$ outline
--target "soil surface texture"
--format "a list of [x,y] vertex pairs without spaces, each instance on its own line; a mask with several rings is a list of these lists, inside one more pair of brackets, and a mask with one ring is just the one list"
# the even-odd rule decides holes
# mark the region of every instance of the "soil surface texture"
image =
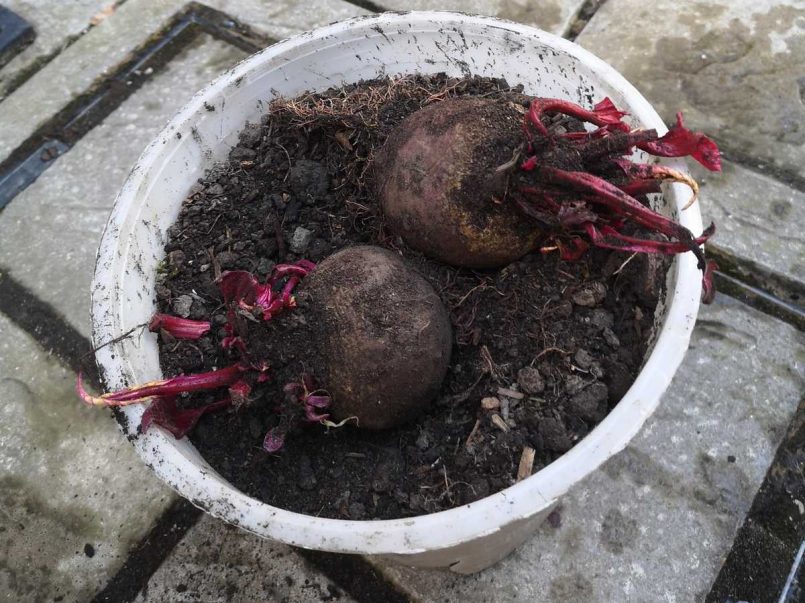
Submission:
[[[509,486],[567,452],[605,417],[632,384],[643,360],[669,260],[593,249],[577,262],[560,261],[557,253],[535,251],[499,270],[474,270],[447,266],[413,251],[386,230],[376,195],[372,159],[394,127],[420,107],[465,94],[523,102],[521,93],[500,80],[431,76],[376,81],[273,102],[260,124],[247,124],[227,161],[215,168],[193,188],[169,237],[166,259],[157,282],[159,311],[213,322],[211,332],[197,341],[176,341],[162,335],[159,351],[165,376],[230,366],[237,358],[220,347],[227,315],[215,280],[223,270],[249,270],[263,280],[275,264],[307,259],[318,262],[346,246],[373,245],[391,250],[428,281],[444,305],[454,330],[450,365],[437,397],[417,419],[397,428],[379,431],[358,430],[350,421],[339,429],[304,423],[292,428],[280,453],[268,454],[261,447],[265,433],[294,414],[304,415],[283,393],[283,385],[310,373],[325,390],[323,356],[309,345],[320,323],[302,295],[297,308],[272,321],[249,324],[248,350],[271,364],[271,381],[255,385],[249,404],[203,416],[189,438],[215,470],[246,494],[283,508],[312,515],[352,520],[400,518],[434,512],[475,501]],[[187,396],[180,404],[190,407],[221,399],[220,392]]]

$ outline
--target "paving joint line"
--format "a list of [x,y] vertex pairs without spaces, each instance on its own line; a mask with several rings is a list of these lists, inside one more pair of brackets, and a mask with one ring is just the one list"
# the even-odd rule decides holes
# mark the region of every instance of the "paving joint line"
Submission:
[[410,603],[412,599],[385,576],[361,555],[353,554],[331,553],[308,549],[293,547],[296,552],[310,565],[334,582],[359,603]]
[[13,11],[0,5],[0,69],[1,69],[35,40],[36,34],[34,27],[30,22]]
[[719,270],[714,272],[714,280],[716,291],[721,294],[727,295],[763,313],[783,321],[791,325],[801,331],[805,331],[805,308],[797,304],[787,302],[764,289],[742,280],[736,276],[744,274],[740,272],[731,273]]
[[18,327],[29,335],[45,350],[57,358],[61,363],[77,373],[82,372],[94,387],[100,387],[100,377],[94,359],[90,342],[67,322],[59,313],[48,304],[40,300],[14,279],[4,267],[0,266],[0,312],[6,316]]
[[789,187],[801,192],[805,192],[805,177],[791,170],[773,165],[769,165],[768,161],[750,155],[732,148],[727,144],[717,141],[718,144],[724,158],[757,174],[771,178]]
[[574,42],[581,33],[598,10],[605,4],[607,0],[586,0],[579,9],[568,27],[567,31],[562,36]]
[[[805,398],[801,398],[797,409],[776,452],[750,508],[737,532],[732,546],[706,598],[706,603],[719,603],[730,600],[737,600],[793,603],[788,580],[803,571],[799,554],[805,541],[805,519],[799,507],[805,499],[805,483],[801,478],[805,465]],[[778,564],[783,561],[778,557],[787,557],[788,566],[783,567]]]
[[[85,28],[77,33],[67,37],[65,41],[55,50],[40,57],[27,67],[23,68],[14,76],[9,80],[4,89],[0,90],[0,102],[9,96],[40,70],[43,68],[65,50],[98,25],[89,22]],[[123,5],[128,0],[118,0],[114,5],[116,9]]]
[[361,8],[370,12],[378,13],[389,12],[399,12],[397,11],[390,11],[382,6],[378,5],[370,0],[346,0],[344,1],[355,6]]
[[150,579],[186,534],[202,517],[203,511],[182,498],[177,498],[161,516],[143,539],[129,552],[123,565],[114,575],[104,588],[93,597],[90,603],[128,603],[135,600],[140,592],[146,587]]
[[224,13],[192,1],[170,19],[167,25],[151,36],[109,75],[98,79],[89,89],[70,102],[29,137],[0,164],[0,211],[17,195],[30,185],[62,155],[75,145],[83,136],[99,124],[123,102],[156,74],[199,35],[204,33],[249,52],[254,52],[272,43],[272,39],[262,36]]

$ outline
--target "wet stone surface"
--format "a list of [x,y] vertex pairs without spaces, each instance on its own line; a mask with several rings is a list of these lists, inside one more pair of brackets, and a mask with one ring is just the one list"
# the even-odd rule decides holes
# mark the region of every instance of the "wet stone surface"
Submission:
[[803,244],[802,227],[805,222],[805,193],[785,185],[771,178],[730,162],[724,162],[722,174],[712,173],[691,164],[691,171],[701,186],[700,205],[705,224],[714,221],[718,228],[712,244],[722,250],[744,260],[749,260],[773,272],[785,275],[805,286],[805,248]]
[[12,57],[21,52],[23,48],[32,42],[35,37],[35,33],[31,24],[16,13],[0,5],[0,68],[2,68]]
[[[383,571],[416,599],[427,601],[617,601],[704,600],[740,525],[744,524],[734,549],[776,580],[789,568],[798,530],[795,471],[775,471],[767,490],[755,495],[802,390],[803,338],[787,326],[723,297],[715,307],[703,310],[692,348],[671,390],[635,441],[564,499],[531,541],[500,565],[471,577],[387,567]],[[89,600],[107,581],[173,496],[144,468],[106,414],[77,405],[72,392],[74,377],[0,314],[0,600]],[[805,6],[794,0],[773,3],[607,0],[577,41],[622,71],[670,122],[676,109],[683,110],[690,125],[706,131],[745,162],[804,176],[803,39]],[[0,215],[0,264],[87,335],[88,286],[98,239],[112,201],[130,166],[166,120],[195,90],[243,54],[205,38],[173,61],[175,66],[133,96]],[[11,0],[2,3],[34,24],[37,39],[0,69],[0,98],[55,53],[61,53],[0,104],[0,160],[105,72],[109,73],[186,5],[185,0],[128,0],[88,30],[88,23],[112,1],[26,2]],[[262,541],[206,517],[196,525],[138,595],[138,601],[349,600],[338,588],[307,568],[292,549]],[[702,211],[720,225],[714,245],[802,283],[802,192],[728,162],[723,175],[702,174]],[[338,0],[311,5],[292,0],[205,1],[273,39],[367,11]],[[378,0],[374,3],[390,9],[449,9],[494,15],[565,34],[582,0],[474,0],[470,1]],[[720,603],[748,578],[739,571],[714,590]],[[781,494],[792,496],[782,515],[747,512],[752,503],[770,509]],[[611,317],[591,315],[612,338]],[[801,467],[801,446],[789,453],[790,468]]]
[[101,234],[116,195],[141,152],[158,133],[173,113],[207,82],[243,57],[244,53],[228,45],[204,36],[174,59],[165,70],[128,99],[99,126],[88,133],[82,140],[9,204],[0,215],[0,263],[30,291],[53,306],[83,335],[89,336],[89,294],[96,253]]
[[669,124],[677,111],[683,111],[688,125],[707,132],[727,149],[751,160],[803,176],[805,172],[805,106],[802,101],[805,84],[802,58],[805,54],[805,5],[797,0],[785,0],[772,3],[741,0],[712,2],[665,0],[650,3],[639,0],[608,0],[597,12],[576,41],[615,67],[646,96]]
[[141,539],[174,495],[158,481],[136,456],[133,449],[121,435],[108,412],[83,406],[74,394],[75,374],[64,368],[0,314],[0,457],[0,600],[17,602],[40,601],[88,601],[123,563],[130,547]]
[[375,4],[389,10],[445,10],[492,16],[533,26],[561,36],[567,32],[573,19],[583,4],[583,0],[542,0],[538,2],[531,0],[377,0]]
[[209,603],[223,603],[231,601],[270,601],[294,603],[318,603],[324,601],[335,601],[349,603],[353,600],[336,585],[308,566],[295,550],[290,547],[262,539],[220,522],[212,517],[204,516],[185,536],[134,600],[138,603],[169,601],[180,603],[198,601]]
[[[35,2],[15,0],[4,0],[3,6],[27,22],[33,30],[27,46],[19,52],[3,60],[1,48],[0,56],[0,100],[19,82],[19,80],[45,62],[90,28],[92,22],[97,22],[106,16],[100,11],[114,4],[108,0],[73,0],[69,2]],[[5,34],[5,21],[0,26],[4,30],[0,37]]]

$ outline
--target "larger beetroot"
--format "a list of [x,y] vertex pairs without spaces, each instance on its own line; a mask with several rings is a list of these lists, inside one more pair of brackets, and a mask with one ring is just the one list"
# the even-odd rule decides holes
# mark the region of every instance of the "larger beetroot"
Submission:
[[510,160],[521,144],[522,116],[513,103],[505,101],[462,97],[429,105],[406,118],[389,137],[378,155],[375,169],[379,199],[388,227],[411,247],[447,264],[475,268],[491,268],[504,266],[524,255],[533,248],[541,229],[535,223],[523,220],[515,208],[509,205],[495,205],[492,201],[506,198],[507,174],[495,174],[494,167]]
[[[707,263],[700,247],[714,232],[713,224],[697,237],[676,222],[652,210],[644,195],[660,191],[660,181],[680,181],[691,187],[693,202],[699,186],[687,175],[661,165],[633,163],[630,158],[635,148],[663,157],[691,156],[710,170],[721,170],[718,148],[707,136],[686,129],[679,114],[675,125],[661,138],[655,130],[632,130],[623,120],[625,114],[606,98],[590,110],[560,99],[534,98],[520,108],[524,116],[515,120],[511,102],[473,99],[450,100],[421,109],[400,124],[379,153],[376,168],[380,200],[390,229],[413,247],[427,255],[455,265],[479,268],[502,266],[532,250],[537,234],[544,230],[543,249],[559,249],[564,259],[577,259],[591,244],[605,248],[636,252],[670,254],[693,251],[703,272],[703,300],[710,301],[714,292],[711,280],[713,265]],[[514,207],[529,220],[518,219]],[[584,127],[585,122],[598,128],[589,130]],[[649,233],[642,237],[636,229]]]

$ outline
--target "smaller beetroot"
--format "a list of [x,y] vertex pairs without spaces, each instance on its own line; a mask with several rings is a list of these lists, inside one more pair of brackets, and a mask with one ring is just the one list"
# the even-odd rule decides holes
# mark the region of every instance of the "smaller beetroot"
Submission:
[[304,282],[298,297],[309,296],[308,304],[325,328],[324,341],[311,342],[312,347],[321,351],[325,359],[326,376],[322,379],[332,400],[331,413],[337,421],[357,417],[359,427],[371,429],[390,428],[411,419],[435,398],[448,368],[451,353],[452,331],[447,313],[440,299],[427,281],[411,269],[394,253],[378,247],[360,246],[345,249],[324,260]]

